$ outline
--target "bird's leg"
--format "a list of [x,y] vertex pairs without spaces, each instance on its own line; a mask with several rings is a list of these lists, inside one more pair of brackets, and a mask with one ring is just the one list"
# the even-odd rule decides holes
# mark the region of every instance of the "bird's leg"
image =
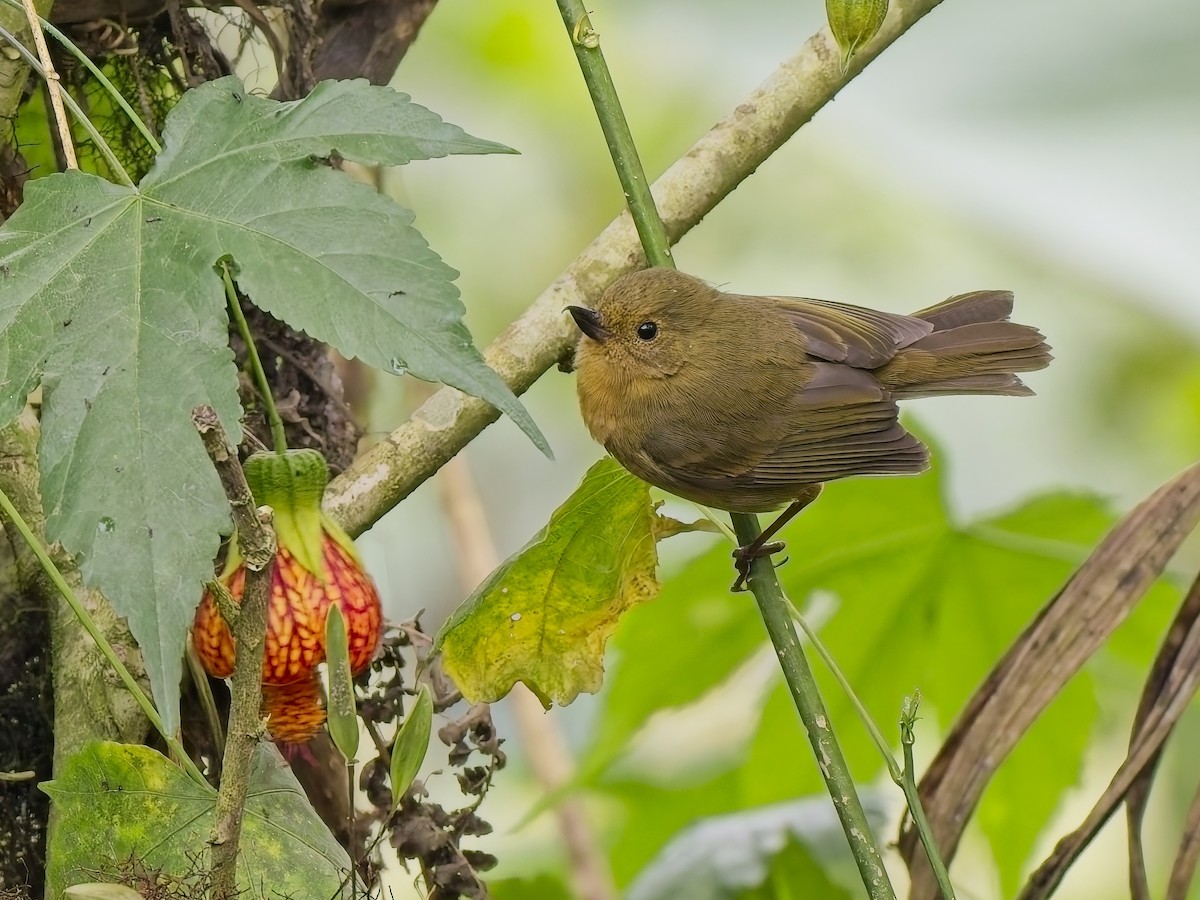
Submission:
[[785,546],[784,542],[771,540],[781,528],[818,497],[822,489],[822,484],[813,484],[805,487],[798,498],[794,501],[762,531],[756,539],[748,544],[737,548],[732,552],[738,576],[731,589],[735,592],[746,590],[746,583],[749,577],[751,564],[756,559],[770,556],[783,550]]

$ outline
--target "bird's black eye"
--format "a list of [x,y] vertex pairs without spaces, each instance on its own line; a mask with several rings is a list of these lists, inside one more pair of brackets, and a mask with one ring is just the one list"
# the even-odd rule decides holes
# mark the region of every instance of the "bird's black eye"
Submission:
[[656,323],[652,321],[645,321],[637,327],[637,334],[638,338],[644,341],[649,341],[654,339],[658,332],[658,327]]

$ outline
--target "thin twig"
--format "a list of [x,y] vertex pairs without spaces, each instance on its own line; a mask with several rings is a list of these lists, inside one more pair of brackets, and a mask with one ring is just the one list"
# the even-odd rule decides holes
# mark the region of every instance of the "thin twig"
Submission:
[[[459,454],[441,470],[437,479],[443,504],[456,542],[460,581],[465,592],[473,591],[501,562],[464,454]],[[519,682],[509,695],[522,748],[528,757],[531,770],[546,793],[555,794],[572,780],[574,763],[561,733],[535,696]],[[574,895],[582,900],[615,900],[619,896],[607,860],[581,801],[577,796],[567,796],[553,807],[567,855]]]
[[61,82],[50,56],[38,13],[33,0],[23,0],[23,5],[32,34],[35,46],[49,94],[52,113],[58,132],[67,166],[70,170],[79,168],[69,124],[64,107],[62,97]]
[[886,740],[829,651],[790,599],[785,596],[793,620],[800,628],[850,701],[884,760],[892,780],[904,793],[913,820],[929,858],[931,866],[947,900],[953,900],[954,895],[945,865],[938,854],[935,841],[920,799],[911,754],[911,744],[915,739],[912,729],[920,693],[911,700],[906,698],[901,723],[901,742],[904,747],[905,766],[903,770],[896,761]]
[[609,70],[600,47],[600,38],[580,0],[556,0],[571,38],[573,48],[598,118],[642,246],[651,265],[674,267],[667,234],[661,218],[653,206],[654,201],[648,189],[645,173]]
[[[61,97],[76,119],[85,129],[115,175],[127,186],[134,187],[132,179],[104,137],[83,111],[73,97],[68,93]],[[0,39],[8,43],[35,72],[44,76],[44,68],[35,54],[31,52],[7,29],[0,27]]]
[[210,837],[212,894],[214,900],[232,900],[237,896],[236,863],[254,750],[261,735],[261,684],[268,601],[276,547],[272,526],[272,511],[267,507],[257,509],[237,456],[237,452],[211,406],[201,406],[192,411],[193,422],[218,473],[229,500],[237,532],[238,549],[246,565],[245,586],[235,631],[236,661],[232,678],[229,729],[222,766],[223,775],[216,802],[215,823]]
[[[910,27],[936,7],[942,0],[892,0],[889,16],[879,34],[856,54],[847,73],[840,73],[840,54],[827,29],[822,29],[698,141],[655,182],[653,190],[669,241],[677,241],[750,175],[866,65]],[[325,509],[352,536],[356,537],[411,493],[498,417],[498,410],[485,402],[445,387],[423,404],[404,425],[362,455],[326,488]],[[565,304],[589,304],[618,275],[640,264],[643,253],[630,216],[626,212],[613,221],[485,352],[487,363],[520,395],[573,348],[578,331],[563,312]]]

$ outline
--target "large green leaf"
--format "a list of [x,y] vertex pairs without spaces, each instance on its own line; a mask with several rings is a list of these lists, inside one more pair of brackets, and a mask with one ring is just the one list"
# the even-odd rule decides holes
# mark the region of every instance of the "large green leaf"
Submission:
[[[205,851],[213,824],[216,792],[191,780],[177,766],[149,747],[96,741],[68,759],[58,778],[42,786],[51,798],[58,817],[49,848],[49,896],[57,896],[70,884],[96,881],[98,875],[114,873],[132,859],[149,870],[180,878],[208,865]],[[271,744],[260,744],[256,752],[245,810],[238,865],[238,882],[244,896],[264,899],[284,896],[334,898],[342,896],[342,883],[351,861],[315,812],[288,767]]]
[[569,704],[580,692],[595,692],[601,687],[604,647],[623,612],[654,597],[658,592],[656,539],[689,527],[657,515],[646,485],[607,457],[592,466],[577,489],[526,546],[507,560],[467,599],[442,628],[437,639],[445,670],[472,702],[499,700],[520,680],[545,703]]
[[167,725],[174,728],[184,633],[228,519],[223,493],[188,419],[196,404],[214,405],[230,434],[238,435],[237,377],[226,338],[225,298],[216,263],[230,259],[240,286],[258,306],[371,365],[453,385],[503,408],[545,450],[544,440],[512,393],[483,361],[462,321],[463,309],[449,269],[411,225],[412,213],[349,178],[325,161],[333,154],[367,163],[395,164],[451,153],[504,152],[504,147],[471,137],[390,89],[359,82],[324,82],[306,99],[285,104],[249,95],[235,78],[224,78],[188,92],[168,118],[164,150],[138,189],[121,186],[76,171],[31,181],[23,204],[0,231],[0,421],[10,421],[40,379],[44,389],[41,461],[48,536],[78,555],[86,581],[103,589],[128,621],[143,650],[155,695]]

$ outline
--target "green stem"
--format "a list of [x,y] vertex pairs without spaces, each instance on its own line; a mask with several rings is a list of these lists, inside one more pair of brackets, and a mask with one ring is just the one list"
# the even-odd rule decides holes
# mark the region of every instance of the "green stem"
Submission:
[[908,807],[940,891],[944,900],[955,900],[955,893],[946,867],[937,848],[932,829],[927,819],[920,799],[913,756],[915,737],[913,729],[921,696],[917,691],[911,698],[906,696],[900,721],[901,741],[904,759],[904,773],[900,783],[906,797]]
[[[62,95],[63,102],[88,133],[95,145],[100,151],[114,174],[129,187],[135,187],[133,181],[110,146],[70,94],[64,91]],[[13,47],[27,64],[44,79],[46,73],[36,55],[23,46],[14,35],[6,29],[0,26],[0,38]]]
[[868,733],[884,760],[891,778],[897,785],[902,786],[903,774],[886,739],[859,699],[832,656],[791,600],[785,596],[791,618],[802,630],[810,643],[831,673],[855,709]]
[[[793,699],[802,720],[825,782],[870,900],[895,900],[895,893],[882,862],[881,855],[857,793],[848,766],[833,732],[830,720],[791,619],[790,606],[776,577],[773,560],[764,557],[754,560],[749,581]],[[734,513],[731,517],[741,546],[748,545],[758,537],[760,530],[757,515]]]
[[140,707],[143,713],[163,738],[178,763],[193,780],[207,787],[208,783],[182,746],[167,729],[152,702],[120,659],[113,648],[74,593],[38,538],[14,506],[5,492],[0,489],[0,507],[35,555],[46,574],[67,603]]
[[[751,587],[796,705],[805,726],[833,802],[871,900],[895,900],[895,894],[846,763],[831,727],[812,673],[790,618],[789,609],[769,559],[759,559],[753,563]],[[610,74],[599,47],[599,39],[580,0],[557,0],[605,137],[649,264],[674,267],[665,230],[648,186]],[[733,514],[733,526],[742,545],[752,542],[760,532],[756,515]]]
[[253,337],[241,308],[227,263],[221,262],[221,268],[230,314],[246,347],[247,357],[255,383],[262,400],[272,435],[275,451],[280,454],[284,453],[288,446],[283,424],[275,404],[270,384],[263,368]]
[[790,599],[786,598],[792,618],[802,630],[852,704],[884,759],[892,779],[903,791],[915,826],[943,895],[948,900],[954,900],[953,890],[946,867],[940,856],[917,789],[915,771],[912,756],[912,745],[915,740],[912,730],[919,698],[919,692],[912,698],[906,698],[901,720],[901,738],[905,763],[903,771],[897,763],[887,742],[831,655]]
[[639,156],[608,68],[599,45],[599,35],[592,27],[582,0],[556,0],[566,26],[624,192],[625,198],[650,266],[674,267],[666,231],[654,203]]

